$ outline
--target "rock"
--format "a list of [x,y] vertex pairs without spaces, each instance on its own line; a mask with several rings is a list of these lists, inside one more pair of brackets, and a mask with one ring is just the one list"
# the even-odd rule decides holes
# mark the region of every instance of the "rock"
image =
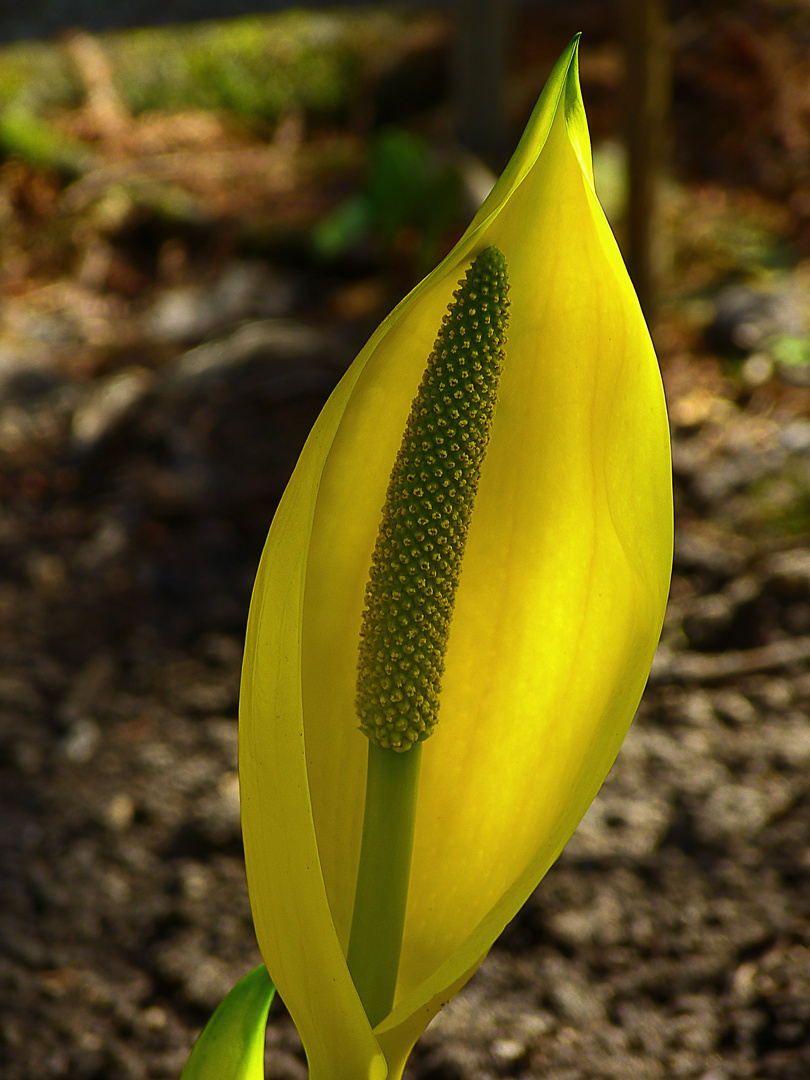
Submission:
[[706,330],[706,340],[710,348],[721,355],[749,353],[762,345],[771,331],[773,316],[770,296],[745,284],[735,283],[722,287],[715,299],[716,308],[714,317]]
[[723,640],[734,619],[734,606],[727,596],[718,593],[699,597],[684,616],[683,625],[690,647],[696,649],[705,649],[718,646]]
[[726,720],[742,726],[755,723],[759,718],[759,714],[748,697],[732,689],[722,689],[713,693],[711,697],[712,705],[716,714]]
[[293,289],[289,281],[278,276],[262,261],[233,261],[228,264],[218,279],[210,285],[188,285],[165,290],[160,295],[151,309],[144,317],[142,325],[146,338],[157,343],[178,344],[200,341],[243,320],[275,318],[289,313],[293,300]]
[[771,818],[788,807],[792,801],[789,785],[774,775],[767,783],[729,783],[721,785],[711,791],[702,807],[697,823],[698,833],[708,843],[722,843],[746,840],[760,833]]
[[79,765],[87,764],[93,758],[101,738],[101,733],[97,724],[89,718],[82,718],[75,721],[70,727],[60,746],[64,755],[72,763]]
[[199,391],[214,379],[237,375],[239,369],[254,364],[262,364],[262,381],[277,400],[286,400],[301,394],[322,393],[334,385],[341,357],[346,358],[346,350],[319,330],[289,320],[267,319],[246,324],[224,338],[199,346],[185,354],[166,370],[161,389],[162,394]]
[[779,437],[782,445],[791,453],[802,453],[810,451],[810,419],[799,417],[790,421],[781,428]]
[[782,593],[790,596],[807,595],[810,591],[810,550],[801,548],[778,552],[769,558],[765,563],[764,570],[768,577],[779,589]]
[[109,693],[115,676],[115,662],[111,653],[103,652],[91,658],[74,679],[67,695],[60,704],[57,713],[60,723],[69,726],[90,718]]
[[726,535],[720,533],[710,534],[684,528],[676,531],[674,558],[676,568],[680,570],[700,569],[723,576],[731,577],[742,569],[753,548],[743,537]]
[[86,395],[74,411],[71,426],[71,442],[74,450],[83,455],[88,454],[109,438],[134,411],[143,400],[152,383],[152,374],[143,368],[131,368],[90,384]]
[[715,297],[715,314],[706,331],[707,344],[722,356],[755,354],[778,363],[781,375],[790,377],[798,371],[801,385],[806,385],[808,345],[807,339],[810,334],[810,305],[808,301],[807,272],[801,268],[794,273],[778,275],[752,283],[732,283],[722,287]]
[[135,815],[135,804],[130,794],[126,792],[120,792],[112,797],[104,809],[103,816],[104,823],[114,832],[123,832],[131,826]]
[[746,488],[754,482],[781,469],[787,459],[787,451],[781,446],[777,446],[751,451],[745,449],[719,458],[695,475],[693,482],[695,491],[703,502],[715,506],[737,491]]

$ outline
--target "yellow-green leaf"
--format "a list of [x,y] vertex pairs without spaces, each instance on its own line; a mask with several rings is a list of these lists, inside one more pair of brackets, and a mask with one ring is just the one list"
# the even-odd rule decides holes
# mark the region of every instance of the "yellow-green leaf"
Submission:
[[265,967],[262,963],[241,979],[220,1004],[197,1039],[180,1080],[264,1080],[264,1066],[265,1032],[269,1009],[276,991]]

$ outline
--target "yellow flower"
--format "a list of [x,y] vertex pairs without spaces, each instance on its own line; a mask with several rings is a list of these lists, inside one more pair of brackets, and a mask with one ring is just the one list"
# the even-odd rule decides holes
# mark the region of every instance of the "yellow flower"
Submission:
[[[240,768],[243,828],[250,899],[261,953],[302,1037],[313,1080],[399,1080],[407,1055],[427,1023],[476,970],[494,941],[557,857],[609,770],[640,699],[660,632],[670,575],[672,534],[668,430],[661,382],[649,335],[616,245],[594,194],[587,127],[579,90],[575,40],[556,65],[513,159],[454,251],[385,320],[339,384],[317,421],[278,509],[259,568],[249,618],[240,704]],[[386,491],[414,395],[454,290],[478,251],[495,245],[505,256],[510,288],[510,321],[498,401],[469,530],[445,660],[438,725],[423,750],[401,961],[392,1011],[372,1030],[346,964],[360,847],[368,750],[355,710],[358,647],[364,596]]]

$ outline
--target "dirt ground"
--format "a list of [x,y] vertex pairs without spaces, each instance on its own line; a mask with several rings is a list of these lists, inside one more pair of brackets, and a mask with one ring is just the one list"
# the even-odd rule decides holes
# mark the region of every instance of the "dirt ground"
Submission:
[[[413,278],[415,245],[407,229],[385,253],[366,243],[333,265],[306,262],[277,221],[314,220],[357,180],[354,165],[325,179],[308,154],[346,161],[344,132],[304,129],[293,116],[270,145],[201,115],[174,117],[171,138],[183,137],[172,180],[198,200],[208,216],[166,215],[96,177],[68,183],[15,160],[0,166],[2,331],[0,340],[0,1076],[7,1080],[162,1080],[178,1076],[198,1030],[229,987],[258,960],[245,888],[238,815],[236,712],[242,638],[252,579],[272,512],[311,422],[369,331]],[[675,87],[678,246],[655,328],[671,409],[678,527],[671,606],[648,690],[617,765],[566,851],[468,986],[433,1023],[412,1055],[409,1080],[805,1080],[810,1074],[810,378],[796,325],[807,328],[810,110],[805,99],[808,27],[784,5],[752,4],[684,12],[676,20]],[[89,106],[63,118],[117,163],[173,150],[156,118],[133,121],[130,144],[111,147]],[[616,117],[610,27],[596,26],[596,45],[584,49],[585,98],[605,136]],[[297,1034],[278,1002],[268,1024],[268,1080],[305,1080],[306,1068]],[[230,188],[195,183],[193,161],[216,150],[243,164]],[[542,46],[554,55],[570,29],[562,25]],[[267,247],[243,224],[267,223]],[[794,72],[791,95],[774,72]]]

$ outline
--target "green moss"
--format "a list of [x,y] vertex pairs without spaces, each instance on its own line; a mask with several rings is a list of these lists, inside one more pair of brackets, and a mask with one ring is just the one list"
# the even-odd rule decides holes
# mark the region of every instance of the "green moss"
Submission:
[[[255,122],[274,122],[281,113],[294,108],[331,116],[347,110],[359,92],[361,77],[394,53],[409,19],[406,15],[371,8],[356,12],[291,10],[272,15],[118,32],[99,36],[112,68],[113,80],[127,107],[136,115],[147,110],[212,109],[226,111]],[[27,43],[0,48],[0,110],[11,104],[40,115],[54,107],[65,108],[80,105],[84,94],[82,83],[66,49],[61,44]]]
[[249,120],[271,122],[288,109],[300,108],[314,114],[335,115],[348,107],[367,59],[393,28],[390,16],[373,12],[363,16],[348,13],[334,14],[293,10],[271,16],[246,18],[163,29],[146,29],[108,37],[103,40],[113,63],[117,88],[134,114],[155,109],[210,109],[226,111]]
[[61,48],[43,43],[26,43],[10,45],[0,49],[0,111],[13,104],[18,108],[37,113],[54,108],[66,108],[78,106],[82,98],[82,91],[74,69],[66,54]]

